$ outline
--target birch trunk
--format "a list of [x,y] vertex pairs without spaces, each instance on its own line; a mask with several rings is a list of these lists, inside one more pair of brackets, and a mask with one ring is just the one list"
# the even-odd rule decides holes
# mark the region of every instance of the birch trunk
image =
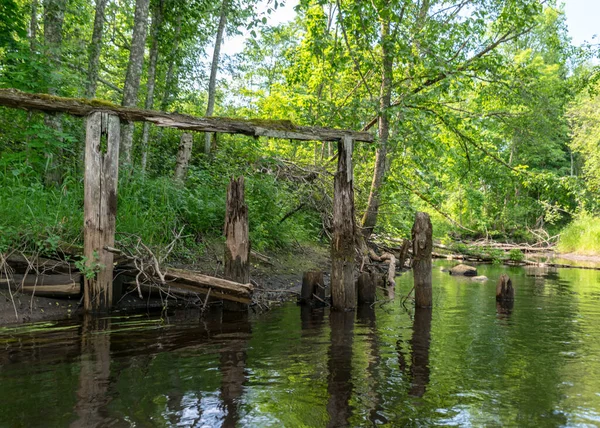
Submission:
[[[145,109],[152,109],[154,102],[154,94],[156,79],[156,70],[158,58],[158,41],[163,19],[163,0],[161,0],[153,12],[153,19],[151,29],[151,44],[149,60],[147,83],[147,92],[145,104]],[[143,126],[141,149],[141,169],[143,174],[145,172],[147,164],[147,149],[148,145],[150,124],[145,122]]]
[[[219,23],[216,38],[212,61],[208,92],[208,102],[206,116],[212,116],[214,111],[215,98],[216,92],[216,79],[218,70],[218,66],[223,35],[227,19],[229,0],[223,0],[221,7]],[[205,145],[204,150],[206,154],[210,154],[211,142],[211,135],[207,132],[205,135]]]
[[97,88],[97,84],[99,72],[99,61],[101,52],[105,15],[105,8],[108,0],[96,0],[96,5],[93,32],[91,42],[89,48],[88,71],[88,82],[86,90],[86,98],[95,98]]
[[[149,0],[136,0],[134,24],[133,34],[130,49],[130,53],[123,93],[122,105],[126,107],[131,107],[136,105],[144,59],[144,54],[147,32],[147,25],[149,6]],[[125,122],[121,128],[121,163],[126,169],[130,169],[132,164],[131,155],[132,151],[134,124]]]

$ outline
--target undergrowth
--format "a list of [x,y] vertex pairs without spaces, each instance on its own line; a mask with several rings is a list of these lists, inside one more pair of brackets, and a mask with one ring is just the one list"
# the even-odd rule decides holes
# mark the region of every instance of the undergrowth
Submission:
[[591,215],[587,213],[582,213],[577,217],[567,226],[562,230],[558,244],[558,248],[560,252],[592,255],[596,255],[600,254],[600,218]]

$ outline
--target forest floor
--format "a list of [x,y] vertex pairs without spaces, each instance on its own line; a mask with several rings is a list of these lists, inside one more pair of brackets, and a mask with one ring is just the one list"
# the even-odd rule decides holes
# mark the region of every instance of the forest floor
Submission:
[[[330,264],[329,251],[328,247],[311,244],[297,244],[293,249],[267,253],[259,259],[251,258],[250,279],[261,290],[271,291],[281,299],[295,299],[295,294],[289,291],[299,291],[301,286],[303,272],[311,270],[322,270],[328,273]],[[78,299],[74,300],[39,297],[32,297],[27,294],[18,294],[11,297],[7,290],[0,290],[0,326],[22,323],[38,322],[64,319],[77,316],[81,313],[82,302]],[[179,267],[199,271],[208,275],[221,276],[223,271],[222,264],[222,246],[212,244],[195,265],[175,265]],[[160,298],[145,299],[141,300],[136,294],[131,293],[121,298],[114,312],[142,312],[146,310],[156,311],[161,309],[163,303]],[[328,278],[326,273],[326,283]]]

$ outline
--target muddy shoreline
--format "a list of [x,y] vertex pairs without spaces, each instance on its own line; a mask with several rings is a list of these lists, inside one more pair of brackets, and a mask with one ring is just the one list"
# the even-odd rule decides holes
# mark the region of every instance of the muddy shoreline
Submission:
[[[329,271],[329,248],[310,245],[303,245],[290,251],[266,254],[267,260],[253,260],[250,275],[251,281],[262,291],[273,291],[268,293],[270,300],[286,300],[295,299],[295,294],[288,291],[300,291],[303,271],[318,270]],[[28,294],[18,294],[11,296],[7,290],[3,288],[0,292],[0,326],[47,321],[53,321],[74,318],[82,314],[82,299],[60,299],[32,296]],[[165,303],[158,297],[140,299],[134,292],[122,297],[114,309],[113,313],[140,313],[161,311]],[[218,256],[219,248],[209,250],[195,265],[181,265],[176,267],[183,267],[211,275],[219,275],[223,273],[218,270],[222,265]],[[169,309],[185,308],[184,305],[173,300],[169,300],[168,305]]]

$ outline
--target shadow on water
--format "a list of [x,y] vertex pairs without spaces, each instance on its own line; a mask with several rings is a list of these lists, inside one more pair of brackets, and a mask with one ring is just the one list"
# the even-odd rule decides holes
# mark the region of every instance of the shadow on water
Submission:
[[354,321],[355,312],[351,311],[330,311],[330,327],[331,331],[330,340],[330,347],[328,355],[328,389],[329,399],[327,405],[327,412],[329,416],[329,420],[328,427],[341,427],[348,426],[352,411],[350,405],[350,400],[353,391],[352,374],[352,352]]

